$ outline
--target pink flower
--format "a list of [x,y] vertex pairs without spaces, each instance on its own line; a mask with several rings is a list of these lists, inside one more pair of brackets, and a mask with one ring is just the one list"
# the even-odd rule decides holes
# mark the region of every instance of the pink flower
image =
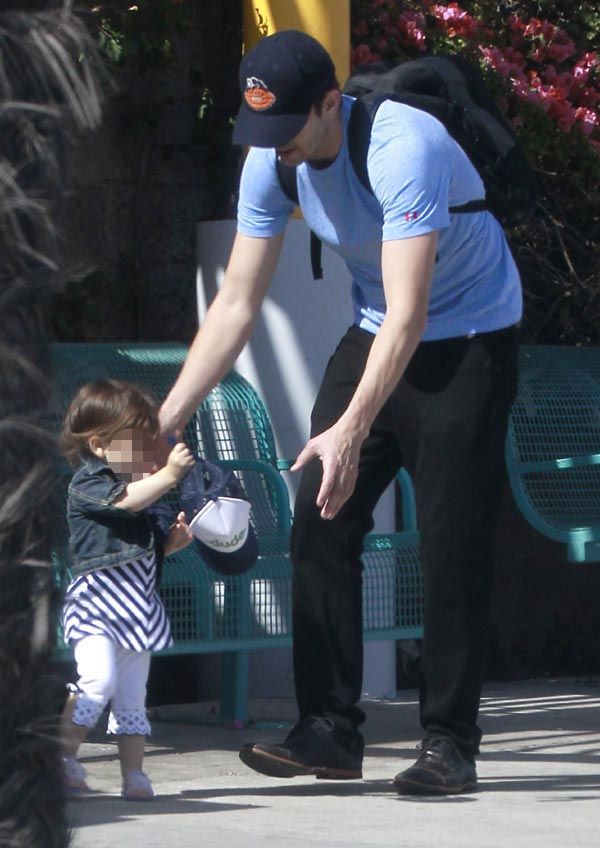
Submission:
[[507,47],[504,51],[504,56],[506,60],[522,68],[524,65],[525,58],[523,53],[513,47]]
[[582,83],[586,83],[589,77],[590,73],[590,69],[580,65],[576,65],[573,69],[573,75],[576,80]]
[[458,36],[456,37],[471,38],[480,28],[480,23],[471,15],[459,7],[457,3],[453,2],[447,6],[437,5],[432,6],[432,13],[440,22],[450,37]]
[[548,21],[542,21],[541,24],[540,30],[542,37],[549,41],[556,37],[557,33],[562,32]]
[[562,89],[556,88],[552,86],[546,86],[539,90],[548,115],[555,120],[560,130],[564,132],[570,132],[576,120],[575,111],[566,98],[566,92]]
[[382,56],[371,51],[367,44],[360,44],[351,51],[351,63],[353,67],[357,65],[369,64],[380,60]]
[[[503,77],[513,79],[526,80],[522,62],[522,55],[508,48],[503,53],[500,49],[493,47],[480,47],[480,51],[485,64],[492,68]],[[511,61],[515,56],[518,60],[518,62]]]
[[423,14],[419,12],[409,10],[405,10],[398,16],[398,20],[407,23],[412,23],[421,28],[425,27],[426,22],[425,18]]
[[550,44],[547,49],[547,53],[548,57],[559,63],[563,62],[575,53],[575,46],[572,41],[567,40],[567,41],[561,44],[557,43]]
[[600,65],[600,60],[595,52],[590,52],[585,54],[584,54],[578,62],[577,65],[585,68],[590,70]]
[[513,90],[519,101],[526,103],[530,103],[539,107],[546,111],[547,111],[547,107],[543,100],[540,97],[538,93],[531,89],[527,82],[521,79],[513,80]]
[[359,37],[364,37],[368,36],[369,32],[369,26],[364,18],[360,19],[358,23],[354,29],[354,33]]
[[573,68],[573,76],[579,83],[583,84],[587,83],[592,74],[600,65],[600,61],[595,53],[586,53],[576,62]]
[[509,27],[513,32],[518,33],[522,32],[525,26],[525,25],[521,18],[514,14],[510,14],[508,18]]
[[531,18],[522,30],[523,34],[527,37],[535,37],[541,35],[547,40],[553,40],[556,30],[556,28],[548,22],[543,22],[537,18]]
[[423,30],[426,22],[424,16],[420,13],[412,11],[406,11],[399,15],[397,22],[398,32],[401,43],[405,46],[413,46],[422,51],[426,50],[426,36]]
[[575,117],[579,124],[580,130],[586,135],[590,135],[596,127],[600,126],[600,118],[597,113],[589,109],[580,106],[575,112]]

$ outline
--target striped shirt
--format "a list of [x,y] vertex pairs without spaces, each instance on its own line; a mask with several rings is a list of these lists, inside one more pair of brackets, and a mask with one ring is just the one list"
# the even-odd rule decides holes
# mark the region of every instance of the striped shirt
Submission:
[[156,559],[154,555],[96,571],[76,577],[68,587],[63,610],[64,640],[69,644],[91,635],[105,635],[126,649],[137,651],[157,651],[172,645],[170,625],[164,606],[156,591]]

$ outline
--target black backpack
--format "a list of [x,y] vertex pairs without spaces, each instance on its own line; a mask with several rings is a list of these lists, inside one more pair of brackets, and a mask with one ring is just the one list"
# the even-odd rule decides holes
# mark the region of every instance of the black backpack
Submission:
[[[393,100],[422,110],[436,117],[469,157],[483,181],[486,193],[485,200],[477,200],[449,209],[452,214],[490,210],[504,227],[510,228],[524,223],[536,206],[538,191],[537,179],[509,123],[499,110],[478,69],[463,57],[452,55],[432,55],[399,64],[376,63],[358,68],[349,78],[342,92],[357,98],[352,108],[347,131],[349,154],[355,172],[366,189],[372,192],[367,171],[367,156],[372,123],[378,108],[384,100]],[[296,169],[277,160],[277,172],[283,190],[288,198],[298,204]],[[311,262],[314,279],[322,278],[320,240],[311,231]]]

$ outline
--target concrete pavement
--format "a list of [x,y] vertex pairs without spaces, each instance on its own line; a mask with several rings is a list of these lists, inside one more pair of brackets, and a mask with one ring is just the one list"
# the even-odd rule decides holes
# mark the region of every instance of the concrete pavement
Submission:
[[556,679],[486,685],[480,722],[485,735],[478,764],[480,792],[453,798],[401,798],[390,789],[390,778],[415,759],[420,735],[415,691],[402,692],[396,701],[362,703],[368,718],[363,729],[367,744],[363,781],[343,782],[317,781],[313,778],[273,779],[249,771],[238,759],[237,750],[244,741],[283,738],[295,713],[293,702],[260,700],[250,705],[260,727],[238,730],[211,725],[208,705],[178,705],[156,709],[145,765],[159,797],[146,804],[121,801],[119,769],[115,743],[98,733],[81,749],[93,794],[69,804],[75,848],[165,848],[257,848],[267,843],[274,848],[302,848],[325,845],[329,848],[405,848],[555,848],[596,848],[600,843],[600,680]]

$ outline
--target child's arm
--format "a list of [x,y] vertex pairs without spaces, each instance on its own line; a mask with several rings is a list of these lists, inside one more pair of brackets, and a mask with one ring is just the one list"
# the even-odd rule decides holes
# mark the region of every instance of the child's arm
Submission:
[[185,520],[185,512],[180,512],[177,516],[175,524],[172,527],[164,543],[164,552],[165,556],[176,552],[187,546],[192,541],[193,536]]
[[138,512],[147,507],[176,485],[179,481],[195,464],[194,456],[184,443],[180,442],[174,446],[169,455],[165,466],[144,479],[127,484],[121,497],[113,503],[113,506],[133,512]]

